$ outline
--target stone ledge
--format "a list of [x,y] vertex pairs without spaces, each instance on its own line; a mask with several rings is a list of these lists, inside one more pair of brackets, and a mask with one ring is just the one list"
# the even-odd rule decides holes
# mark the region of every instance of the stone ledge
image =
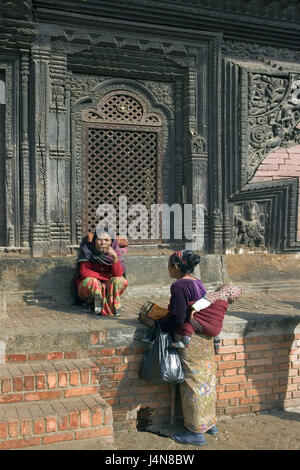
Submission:
[[[0,282],[2,294],[0,306],[4,312],[11,305],[26,303],[25,299],[31,297],[32,304],[39,303],[35,298],[43,298],[55,303],[64,305],[71,302],[71,280],[73,276],[76,258],[70,255],[70,257],[40,258],[0,258]],[[160,254],[156,255],[145,254],[143,255],[125,255],[124,259],[126,266],[126,276],[129,282],[129,287],[126,292],[126,296],[136,296],[150,289],[154,289],[156,293],[169,293],[169,288],[172,281],[169,276],[167,267],[169,256]],[[201,257],[200,266],[195,274],[202,279],[206,285],[218,285],[229,280],[220,255],[207,255]],[[60,288],[56,289],[58,284]]]
[[249,254],[222,255],[222,259],[230,277],[233,282],[243,282],[247,283],[285,281],[294,280],[300,280],[300,253],[288,254],[278,254],[252,253]]
[[300,333],[300,314],[292,316],[265,314],[245,314],[249,316],[249,320],[237,317],[240,313],[236,312],[236,317],[231,316],[230,314],[226,316],[220,336],[220,338],[237,337],[264,336],[280,334]]
[[[70,320],[66,320],[65,326],[47,327],[37,327],[35,332],[30,328],[17,328],[0,332],[0,340],[6,344],[6,354],[19,353],[30,353],[48,351],[90,351],[103,348],[118,347],[126,347],[133,344],[140,345],[143,336],[148,328],[138,322],[137,318],[130,317],[122,320],[110,319],[93,319],[84,326],[75,328],[70,325]],[[229,338],[276,335],[281,334],[295,334],[300,332],[300,315],[279,315],[236,312],[227,314],[219,338]],[[92,335],[101,338],[96,342],[91,341]]]

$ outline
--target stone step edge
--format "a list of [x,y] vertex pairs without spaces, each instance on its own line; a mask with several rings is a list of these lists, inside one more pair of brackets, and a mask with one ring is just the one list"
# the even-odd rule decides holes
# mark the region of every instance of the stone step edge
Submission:
[[91,438],[98,437],[103,439],[108,443],[114,443],[113,432],[113,421],[112,408],[103,398],[98,395],[82,398],[71,398],[36,404],[32,403],[28,404],[20,403],[7,405],[4,410],[0,410],[0,450],[32,446],[52,443],[57,442]]
[[[0,336],[0,340],[10,348],[10,351],[6,350],[0,368],[8,364],[31,364],[43,361],[51,362],[62,360],[93,359],[102,355],[101,349],[113,348],[120,349],[120,353],[129,344],[135,343],[138,348],[141,345],[140,340],[144,335],[148,327],[142,324],[137,320],[135,325],[131,325],[119,327],[119,325],[104,327],[100,324],[98,329],[94,328],[88,331],[73,331],[61,334],[48,332],[40,332],[39,340],[45,338],[42,352],[40,344],[36,344],[32,333],[15,334]],[[127,339],[126,346],[124,343],[124,332],[126,335]],[[19,343],[23,343],[20,351]]]
[[45,362],[26,364],[22,363],[17,365],[8,363],[7,366],[0,366],[0,404],[27,401],[48,400],[65,397],[79,396],[92,394],[98,392],[98,377],[100,368],[90,360],[71,360],[67,361]]

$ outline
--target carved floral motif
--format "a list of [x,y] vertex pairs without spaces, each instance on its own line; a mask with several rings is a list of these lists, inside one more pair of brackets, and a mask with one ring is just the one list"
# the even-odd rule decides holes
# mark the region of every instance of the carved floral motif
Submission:
[[198,154],[202,153],[206,151],[206,141],[204,138],[204,137],[197,133],[193,133],[191,142],[192,152],[194,154]]
[[249,149],[248,180],[250,180],[261,162],[267,155],[280,147],[288,147],[300,143],[300,131],[297,127],[300,120],[300,83],[299,76],[291,75],[288,77],[276,77],[268,75],[255,74],[249,73],[249,86],[248,90],[249,96]]
[[80,98],[85,96],[89,96],[92,90],[100,83],[106,79],[104,77],[96,76],[85,75],[77,76],[76,73],[68,76],[68,84],[70,88],[71,94],[71,104],[73,104]]
[[170,109],[175,112],[174,101],[174,93],[173,84],[159,82],[151,81],[142,81],[147,88],[151,90],[158,100],[160,102],[166,105]]
[[32,19],[32,1],[30,0],[3,0],[3,13],[5,17],[22,20],[27,20],[27,21]]
[[[257,60],[263,60],[264,62],[271,63],[270,58],[277,60],[282,59],[290,61],[294,61],[298,62],[300,58],[300,54],[299,50],[292,49],[286,48],[282,48],[267,46],[263,46],[259,44],[251,42],[231,40],[224,40],[222,44],[222,49],[224,54],[229,55],[233,55],[234,57],[254,59]],[[273,66],[275,64],[270,64]]]

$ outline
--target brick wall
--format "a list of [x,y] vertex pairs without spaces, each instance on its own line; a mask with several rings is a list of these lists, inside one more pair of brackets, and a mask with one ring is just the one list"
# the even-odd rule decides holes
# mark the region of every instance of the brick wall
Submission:
[[298,178],[298,209],[297,240],[300,240],[300,145],[289,148],[281,148],[266,157],[260,165],[251,181],[252,182],[270,181],[280,179],[296,177]]
[[[89,350],[27,354],[8,354],[7,365],[11,378],[0,374],[0,405],[11,404],[41,406],[46,402],[55,404],[54,399],[61,398],[71,400],[83,399],[86,407],[87,396],[93,397],[100,392],[100,398],[113,408],[113,425],[115,430],[134,428],[142,422],[156,424],[169,422],[170,414],[170,388],[169,384],[151,385],[139,378],[138,374],[145,347],[140,343],[134,343],[124,346],[108,346],[105,331],[90,333],[90,342],[91,346]],[[269,334],[244,337],[238,334],[221,338],[219,353],[215,357],[217,369],[217,416],[222,417],[241,415],[267,410],[300,405],[300,332],[282,334]],[[70,358],[81,359],[85,365],[80,368],[78,363],[70,364]],[[179,393],[177,395],[176,414],[180,417]],[[34,366],[42,360],[43,373]],[[86,368],[88,360],[91,364],[88,378]],[[59,396],[51,397],[54,389]],[[80,438],[80,428],[74,438]],[[64,439],[65,435],[59,436],[52,439]],[[82,407],[81,414],[87,408]],[[45,435],[44,440],[51,439]],[[89,433],[95,432],[88,428]]]
[[[114,429],[135,428],[139,419],[138,415],[148,414],[152,423],[165,423],[169,421],[170,403],[170,388],[169,384],[150,385],[145,381],[139,378],[139,371],[144,353],[145,347],[133,345],[126,347],[119,347],[94,350],[91,354],[94,362],[99,368],[99,390],[100,394],[113,409],[114,425]],[[96,342],[96,333],[91,340]]]
[[[300,334],[279,334],[272,336],[259,336],[231,338],[222,339],[219,352],[215,357],[217,369],[217,416],[232,416],[252,413],[269,409],[275,409],[300,405]],[[138,377],[138,372],[143,355],[144,347],[133,347],[101,349],[94,353],[94,362],[100,366],[100,394],[112,406],[114,415],[114,427],[118,429],[126,427],[135,427],[138,411],[149,407],[150,418],[153,423],[168,422],[170,407],[170,385],[150,385]],[[94,336],[95,343],[97,338]]]
[[255,336],[246,338],[222,339],[222,345],[216,358],[217,363],[218,395],[217,409],[219,415],[227,415],[231,416],[250,413],[274,408],[289,407],[300,405],[300,334],[287,334],[271,336]]

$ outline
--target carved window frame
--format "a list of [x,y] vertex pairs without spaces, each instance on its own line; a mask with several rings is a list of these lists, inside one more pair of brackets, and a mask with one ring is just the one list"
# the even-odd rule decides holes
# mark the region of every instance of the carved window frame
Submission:
[[[223,223],[218,213],[222,210],[222,163],[220,130],[220,104],[221,34],[202,31],[180,31],[174,27],[164,31],[146,27],[138,32],[132,28],[131,32],[122,30],[122,25],[117,27],[118,45],[116,49],[114,39],[115,31],[108,30],[107,25],[102,24],[102,29],[107,33],[105,37],[94,30],[95,35],[99,34],[99,42],[90,45],[88,36],[83,46],[83,37],[74,31],[73,35],[59,34],[53,43],[56,50],[65,50],[68,55],[68,73],[80,74],[83,69],[85,74],[112,77],[112,70],[116,79],[132,80],[132,76],[141,83],[145,81],[168,82],[172,83],[176,89],[176,106],[173,119],[174,125],[169,128],[169,134],[175,145],[170,150],[173,154],[173,159],[168,164],[174,166],[174,188],[170,188],[170,196],[166,202],[170,203],[183,202],[183,184],[187,185],[188,203],[204,203],[206,208],[206,226],[204,251],[223,252]],[[82,150],[74,141],[80,142],[82,127],[78,111],[90,106],[95,103],[91,88],[80,96],[75,107],[73,102],[70,120],[71,135],[77,135],[71,145],[71,153],[76,156],[75,163],[72,156],[72,200],[76,192],[75,203],[71,202],[72,243],[80,242],[81,226],[81,217],[82,179],[78,163]],[[188,173],[188,167],[192,167],[195,160],[200,161],[207,170],[206,174],[201,176],[201,184],[203,189],[199,189],[199,183],[194,191],[196,176],[194,171]],[[204,139],[205,144],[199,155],[193,145],[199,135]],[[137,57],[143,61],[143,67],[137,66]],[[153,69],[153,60],[158,64],[157,69]],[[132,43],[132,31],[136,37]],[[90,99],[89,106],[83,101]],[[73,92],[71,84],[71,102]]]
[[[97,77],[94,75],[90,75],[92,83],[81,97],[76,86],[73,94],[72,85],[69,86],[71,91],[70,114],[70,130],[71,142],[70,149],[72,157],[71,162],[71,209],[72,241],[74,245],[79,244],[84,234],[83,228],[86,223],[83,209],[84,203],[84,191],[83,182],[84,178],[83,159],[83,152],[85,125],[83,118],[84,114],[93,107],[96,111],[101,100],[110,93],[116,90],[128,91],[139,97],[145,104],[145,106],[149,113],[158,113],[161,117],[163,121],[160,141],[162,158],[161,161],[161,179],[159,183],[161,194],[160,202],[168,202],[164,199],[170,196],[165,191],[163,181],[170,170],[166,157],[169,153],[168,150],[173,148],[175,128],[174,112],[167,105],[158,101],[156,95],[140,80],[136,81],[134,80],[109,77],[104,77],[96,84],[92,81]],[[73,74],[69,71],[69,76],[70,84],[73,79]],[[80,74],[74,76],[81,82]],[[151,238],[146,242],[151,244]]]

